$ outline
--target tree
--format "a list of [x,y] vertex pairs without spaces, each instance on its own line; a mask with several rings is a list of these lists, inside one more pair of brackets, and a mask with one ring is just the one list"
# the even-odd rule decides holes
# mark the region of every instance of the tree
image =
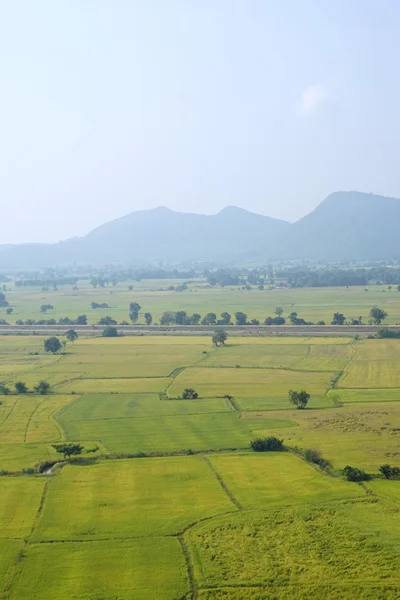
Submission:
[[132,291],[133,289],[133,285],[129,285],[128,288],[129,291]]
[[101,318],[98,323],[100,325],[116,325],[117,323],[117,321],[111,317],[110,316],[106,316],[106,317]]
[[10,304],[9,303],[6,299],[5,294],[2,292],[0,292],[0,307],[6,307]]
[[137,311],[133,310],[131,310],[129,314],[130,319],[132,322],[133,323],[137,323],[139,315],[139,313]]
[[398,285],[397,286],[397,291],[400,292],[400,284]]
[[380,473],[387,479],[399,479],[400,477],[400,468],[398,467],[393,467],[388,464],[384,464],[386,465],[381,465],[379,468]]
[[374,324],[378,325],[382,323],[387,317],[388,315],[386,311],[376,306],[374,306],[370,311],[369,315],[373,320]]
[[131,302],[129,306],[129,310],[135,312],[140,312],[141,308],[141,305],[139,303],[135,302]]
[[284,311],[282,307],[277,306],[275,310],[275,314],[277,317],[281,317],[281,315],[282,315]]
[[40,310],[41,313],[45,314],[48,310],[52,310],[54,307],[52,305],[48,304],[43,304],[45,305],[41,305]]
[[8,307],[6,310],[6,314],[10,315],[11,314],[12,314],[14,309],[12,307]]
[[344,314],[337,312],[333,315],[332,323],[330,324],[335,325],[344,325],[345,321],[346,318],[345,318]]
[[221,313],[221,318],[218,323],[222,325],[229,325],[231,322],[231,314],[228,313],[228,312],[225,312]]
[[185,399],[196,399],[198,398],[198,394],[194,389],[190,388],[185,388],[182,394],[182,398]]
[[198,325],[200,321],[201,317],[201,315],[197,313],[194,313],[194,314],[189,317],[188,316],[187,324],[192,325]]
[[311,396],[307,392],[303,390],[299,391],[290,390],[289,393],[289,399],[290,403],[295,405],[298,409],[304,409],[309,401]]
[[38,384],[38,385],[34,387],[34,391],[39,394],[41,395],[45,395],[49,392],[50,388],[50,384],[47,382],[43,380],[41,380]]
[[65,459],[69,458],[74,455],[79,455],[83,453],[84,447],[77,443],[64,443],[62,444],[55,444],[51,446],[56,450],[56,452],[63,455]]
[[247,321],[247,315],[244,313],[239,311],[235,313],[235,317],[236,325],[243,326],[241,325],[246,325]]
[[175,312],[171,311],[165,311],[162,315],[160,319],[160,325],[170,325],[175,323]]
[[28,389],[25,383],[20,381],[19,381],[15,383],[15,389],[18,394],[23,394],[28,392]]
[[297,320],[298,314],[297,312],[291,312],[289,315],[289,319],[292,325],[295,324],[296,324]]
[[186,311],[180,310],[175,313],[175,323],[178,325],[185,325],[187,321],[187,315]]
[[102,332],[102,337],[118,337],[118,331],[116,327],[114,326],[109,325],[104,328]]
[[6,385],[0,383],[0,395],[6,395],[10,394],[10,390],[11,391]]
[[55,354],[62,348],[62,344],[58,338],[53,336],[48,338],[44,341],[44,348],[46,352],[52,352],[50,353]]
[[202,325],[215,325],[217,321],[217,318],[215,313],[207,313],[203,318],[201,322]]
[[215,346],[224,345],[225,345],[225,342],[228,337],[228,335],[224,330],[220,329],[215,331],[212,337],[212,341]]
[[67,340],[73,343],[78,339],[78,335],[76,331],[72,329],[71,329],[66,332],[66,336]]
[[344,476],[344,478],[348,481],[355,482],[359,482],[369,480],[371,479],[371,476],[367,474],[367,473],[360,469],[353,467],[347,465],[343,470],[342,472]]
[[83,315],[79,315],[76,320],[76,325],[87,325],[87,317],[84,313]]
[[251,449],[256,452],[279,451],[284,450],[283,441],[273,436],[270,436],[265,438],[258,438],[251,441],[250,444]]
[[146,324],[149,325],[151,325],[153,319],[151,313],[147,312],[146,312],[144,316]]

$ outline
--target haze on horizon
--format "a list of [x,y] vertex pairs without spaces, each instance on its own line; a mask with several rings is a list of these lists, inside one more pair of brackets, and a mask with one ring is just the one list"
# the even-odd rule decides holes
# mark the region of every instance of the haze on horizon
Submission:
[[33,241],[50,242],[84,234],[100,224],[133,211],[162,205],[178,211],[214,214],[227,205],[236,205],[255,212],[294,222],[336,190],[355,190],[400,197],[400,177],[397,167],[399,124],[400,85],[395,75],[399,48],[400,5],[394,0],[372,1],[286,0],[278,3],[271,0],[185,2],[181,0],[142,2],[135,0],[69,0],[65,2],[19,0],[2,3],[0,25],[0,82],[0,191],[2,223],[0,244]]

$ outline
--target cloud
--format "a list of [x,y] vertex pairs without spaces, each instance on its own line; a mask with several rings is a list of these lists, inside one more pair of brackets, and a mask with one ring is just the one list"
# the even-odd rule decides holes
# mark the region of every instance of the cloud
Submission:
[[303,90],[300,100],[300,109],[303,114],[312,114],[316,112],[328,99],[330,95],[328,89],[324,85],[320,84],[315,84],[309,86]]

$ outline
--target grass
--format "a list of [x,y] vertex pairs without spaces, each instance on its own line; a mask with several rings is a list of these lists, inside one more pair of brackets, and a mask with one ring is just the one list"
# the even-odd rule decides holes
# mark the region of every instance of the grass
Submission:
[[[285,316],[294,311],[307,320],[315,321],[322,320],[329,324],[335,311],[343,312],[347,317],[363,317],[364,322],[368,322],[369,312],[372,306],[377,305],[383,307],[389,314],[388,323],[400,322],[400,296],[394,288],[390,293],[384,286],[368,286],[369,292],[365,292],[363,287],[310,288],[271,290],[244,290],[230,287],[212,289],[199,287],[204,281],[195,282],[184,294],[165,290],[168,286],[177,284],[172,280],[144,280],[140,282],[122,282],[112,288],[101,288],[93,289],[86,280],[78,282],[78,290],[73,290],[71,286],[63,286],[57,291],[43,291],[39,288],[15,288],[6,295],[14,310],[11,318],[3,314],[10,323],[18,319],[41,319],[40,308],[41,304],[52,304],[55,308],[47,314],[46,318],[74,317],[79,314],[87,314],[91,324],[108,314],[118,321],[129,320],[129,302],[138,301],[142,306],[140,322],[144,322],[143,313],[148,310],[156,323],[165,310],[185,310],[191,314],[195,312],[203,315],[208,312],[220,313],[226,310],[233,315],[237,311],[244,311],[251,318],[258,318],[261,322],[268,316],[273,316],[276,305],[283,306]],[[107,302],[110,308],[92,310],[89,304],[94,301],[100,303]],[[135,288],[131,291],[127,290],[130,283]]]
[[244,508],[261,508],[274,504],[300,504],[304,502],[317,502],[366,495],[359,486],[329,477],[319,472],[313,467],[293,454],[283,452],[279,453],[236,455],[218,455],[210,457],[210,461],[234,496]]
[[277,427],[290,427],[294,424],[289,420],[280,418],[246,419],[241,419],[238,414],[231,411],[230,413],[190,414],[178,416],[155,416],[150,417],[76,421],[61,421],[69,440],[91,439],[96,440],[100,439],[111,451],[119,453],[156,452],[167,452],[190,449],[198,451],[237,448],[247,448],[251,439],[260,432]]
[[45,482],[44,478],[13,477],[15,478],[1,478],[0,511],[0,538],[4,539],[9,538],[22,538],[28,536],[30,532],[38,512],[44,490]]
[[236,510],[205,461],[199,457],[170,457],[164,458],[143,459],[132,461],[109,461],[87,466],[74,465],[65,467],[59,475],[51,481],[43,511],[34,535],[34,540],[85,540],[107,538],[122,538],[155,536],[176,534],[191,523],[207,517]]
[[[0,470],[20,471],[40,461],[60,458],[51,445],[62,440],[79,442],[88,450],[98,446],[98,451],[87,458],[100,458],[55,469],[51,476],[0,476],[0,577],[4,582],[4,599],[153,600],[180,600],[197,597],[201,600],[304,600],[393,599],[399,597],[400,537],[399,482],[376,479],[361,486],[325,474],[291,453],[258,454],[248,451],[251,438],[275,434],[289,446],[319,449],[337,470],[349,463],[375,474],[383,463],[400,466],[400,384],[396,370],[400,355],[400,341],[315,338],[229,338],[227,347],[215,349],[207,338],[155,336],[111,339],[80,339],[61,356],[49,357],[43,353],[43,337],[3,337],[0,352],[0,380],[24,380],[30,387],[43,378],[53,384],[51,395],[0,396]],[[294,410],[287,397],[290,388],[307,390],[312,396],[306,411]],[[125,311],[128,293],[116,288],[108,300],[116,303],[110,310]],[[203,291],[164,296],[180,303],[195,301]],[[177,399],[185,387],[193,387],[202,396],[196,400]],[[153,458],[104,457],[113,452],[117,455],[149,453]],[[307,318],[306,304],[287,307]],[[245,292],[222,290],[226,301]],[[383,295],[391,304],[400,300],[394,292]],[[333,406],[332,394],[339,394],[342,406]],[[340,297],[357,301],[352,289]],[[57,292],[61,307],[71,299]],[[164,294],[146,291],[140,283],[137,294]],[[274,294],[274,304],[281,304],[282,295]],[[106,291],[95,290],[96,301]],[[85,290],[85,303],[93,292]],[[42,299],[34,292],[30,301]],[[260,291],[253,298],[265,298]],[[292,299],[308,297],[301,293]]]
[[[178,540],[171,538],[152,538],[146,539],[123,541],[116,540],[79,543],[31,544],[22,562],[21,571],[10,591],[8,598],[12,600],[68,600],[75,598],[82,600],[98,600],[103,599],[134,600],[174,600],[184,597],[189,588],[184,558]],[[156,565],[150,575],[148,566],[152,564]]]
[[111,397],[105,394],[89,394],[77,398],[58,413],[58,419],[64,422],[94,420],[140,417],[171,415],[176,416],[180,415],[195,414],[228,412],[232,410],[224,398],[212,399],[204,399],[193,401],[160,399],[159,394],[119,394]]
[[[362,589],[381,585],[398,587],[398,573],[400,566],[400,507],[379,502],[352,501],[345,503],[334,503],[315,506],[309,505],[293,508],[279,508],[269,511],[241,513],[219,518],[197,525],[185,535],[194,563],[194,572],[200,588],[254,586],[267,587],[271,597],[288,597],[287,592],[298,589],[304,595],[310,586],[323,582],[325,586],[357,586]],[[382,534],[378,531],[382,524]],[[339,598],[349,597],[342,594]]]
[[289,390],[293,388],[301,389],[306,387],[310,394],[324,395],[333,373],[314,373],[276,369],[256,369],[242,368],[238,369],[224,368],[218,368],[206,369],[197,367],[186,369],[176,377],[168,390],[168,394],[173,397],[178,397],[186,387],[194,387],[200,396],[209,397],[222,396],[226,394],[242,397],[278,397],[287,396]]

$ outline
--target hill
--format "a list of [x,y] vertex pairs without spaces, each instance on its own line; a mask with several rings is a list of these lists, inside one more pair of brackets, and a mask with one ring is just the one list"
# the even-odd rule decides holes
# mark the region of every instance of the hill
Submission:
[[354,260],[384,260],[400,258],[400,245],[398,241],[397,225],[400,221],[400,200],[377,195],[357,192],[336,192],[327,197],[313,212],[293,224],[273,247],[267,242],[258,253],[260,257],[267,256],[271,259],[305,259],[331,261]]
[[397,240],[397,225],[400,221],[400,201],[396,199],[357,192],[336,192],[327,197],[314,211],[293,224],[257,214],[230,205],[215,215],[206,215],[176,212],[164,207],[134,212],[96,228],[84,237],[71,239],[54,244],[29,244],[0,246],[0,268],[36,268],[60,265],[73,262],[99,264],[112,262],[138,264],[162,261],[174,263],[190,260],[197,260],[266,262],[272,260],[284,260],[307,259],[321,261],[366,260],[387,260],[400,258],[400,246]]
[[0,268],[34,268],[57,265],[74,262],[90,262],[94,264],[117,262],[138,264],[156,261],[177,262],[206,259],[229,261],[260,246],[270,239],[274,239],[290,227],[289,223],[253,213],[230,205],[215,215],[206,215],[176,212],[164,207],[134,212],[98,227],[82,238],[75,238],[55,244],[29,244],[0,246]]

